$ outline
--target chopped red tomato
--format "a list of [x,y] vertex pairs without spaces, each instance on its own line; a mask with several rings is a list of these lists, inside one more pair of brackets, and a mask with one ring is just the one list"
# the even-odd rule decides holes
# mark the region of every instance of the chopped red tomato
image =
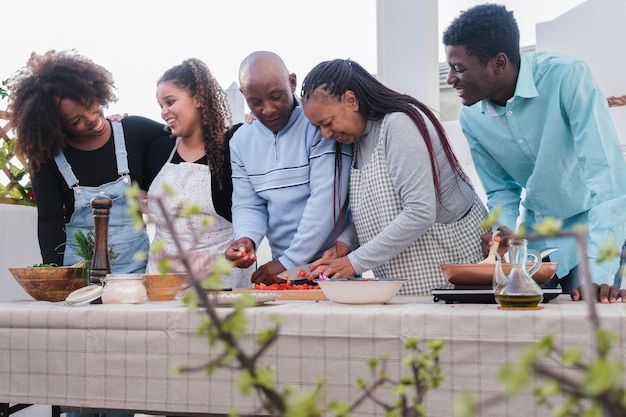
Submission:
[[288,281],[284,283],[275,283],[267,285],[262,283],[258,284],[255,284],[255,289],[262,290],[299,290],[316,289],[320,288],[316,285],[303,284],[299,285],[294,285],[290,282],[292,281]]

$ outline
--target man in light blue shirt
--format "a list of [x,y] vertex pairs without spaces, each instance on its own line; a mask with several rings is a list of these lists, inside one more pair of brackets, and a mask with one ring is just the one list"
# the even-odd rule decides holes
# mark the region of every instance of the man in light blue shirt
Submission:
[[311,262],[321,257],[323,251],[333,246],[336,239],[348,223],[348,185],[352,153],[350,145],[337,144],[332,140],[325,140],[305,116],[300,101],[295,97],[296,75],[289,72],[280,56],[268,51],[255,51],[243,60],[239,74],[241,90],[251,111],[255,117],[254,121],[239,128],[230,142],[233,187],[232,210],[235,239],[225,253],[225,257],[233,262],[236,267],[249,267],[256,259],[255,252],[264,237],[268,239],[273,259],[260,267],[250,277],[255,284],[270,284],[280,281],[276,276],[285,270]]
[[[618,138],[608,111],[608,104],[586,64],[575,58],[546,53],[537,53],[521,56],[519,50],[519,31],[512,12],[500,5],[486,4],[467,9],[444,32],[443,40],[450,68],[448,81],[457,91],[462,103],[460,122],[469,144],[473,160],[486,192],[489,211],[499,206],[502,211],[499,220],[508,232],[515,229],[518,222],[529,228],[549,217],[563,220],[563,229],[570,229],[577,224],[588,227],[588,252],[591,278],[599,286],[598,299],[605,301],[614,301],[626,294],[613,285],[620,260],[597,263],[598,249],[610,242],[621,245],[625,238],[626,206],[626,169]],[[579,260],[574,239],[549,239],[529,242],[533,248],[559,247],[559,251],[550,256],[550,260],[559,262],[558,281],[565,292],[571,292],[573,299],[581,299],[576,271]]]

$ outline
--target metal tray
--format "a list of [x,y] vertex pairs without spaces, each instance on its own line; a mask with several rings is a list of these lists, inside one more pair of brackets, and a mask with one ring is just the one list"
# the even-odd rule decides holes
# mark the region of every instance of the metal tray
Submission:
[[[496,304],[493,289],[452,289],[435,289],[431,291],[435,302],[441,301],[445,301],[446,304],[459,303],[469,303],[492,304]],[[547,303],[562,293],[561,288],[544,288],[543,291],[544,296],[543,303]]]

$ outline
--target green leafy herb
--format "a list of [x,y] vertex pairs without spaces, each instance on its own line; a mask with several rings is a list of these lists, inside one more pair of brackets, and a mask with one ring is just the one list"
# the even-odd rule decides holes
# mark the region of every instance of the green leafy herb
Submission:
[[94,251],[94,242],[95,234],[93,229],[90,229],[86,234],[81,230],[77,230],[74,235],[74,239],[78,246],[77,254],[85,260],[92,260]]

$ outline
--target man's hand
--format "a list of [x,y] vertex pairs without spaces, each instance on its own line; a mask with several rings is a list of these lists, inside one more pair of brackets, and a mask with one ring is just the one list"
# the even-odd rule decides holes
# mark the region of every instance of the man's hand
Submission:
[[240,268],[246,268],[252,265],[256,260],[256,255],[253,242],[248,238],[241,238],[236,241],[232,242],[225,252],[225,258],[233,262],[234,266]]
[[[497,229],[501,233],[494,238],[499,242],[498,253],[502,258],[508,250],[508,240],[512,237],[514,233],[506,226],[501,226]],[[481,234],[481,245],[482,251],[485,257],[487,257],[489,253],[489,249],[493,242],[493,234],[491,233]]]
[[281,283],[286,281],[276,276],[287,269],[277,260],[273,260],[259,267],[252,275],[251,280],[254,284],[258,284],[262,283],[268,285],[275,283]]
[[[616,303],[619,299],[623,302],[626,301],[626,290],[621,289],[614,285],[603,284],[599,285],[594,283],[592,285],[592,294],[595,298],[595,300],[604,303]],[[581,285],[572,290],[570,296],[573,301],[578,301],[583,300],[583,286]]]

